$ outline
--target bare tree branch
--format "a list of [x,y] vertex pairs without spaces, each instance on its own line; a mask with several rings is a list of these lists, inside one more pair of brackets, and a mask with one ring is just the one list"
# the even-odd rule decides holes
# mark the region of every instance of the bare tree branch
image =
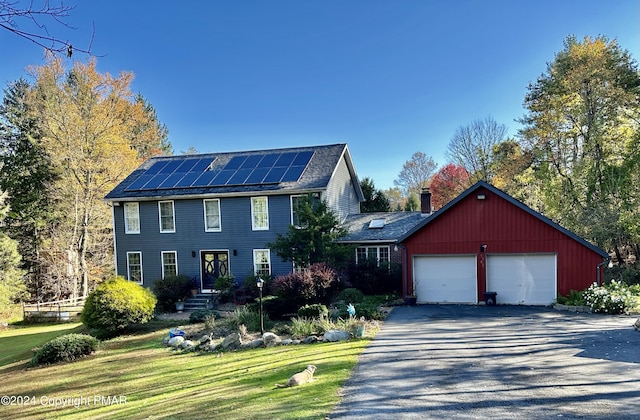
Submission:
[[[49,0],[43,0],[41,7],[34,5],[34,1],[24,2],[17,0],[0,0],[0,27],[41,47],[53,54],[57,55],[61,54],[71,57],[73,53],[79,52],[92,55],[91,48],[94,37],[95,28],[93,26],[89,45],[86,49],[80,48],[58,38],[49,32],[48,24],[52,24],[75,30],[76,28],[70,25],[65,21],[75,7],[64,5],[61,1],[59,5],[51,5]],[[33,29],[21,29],[25,26]]]

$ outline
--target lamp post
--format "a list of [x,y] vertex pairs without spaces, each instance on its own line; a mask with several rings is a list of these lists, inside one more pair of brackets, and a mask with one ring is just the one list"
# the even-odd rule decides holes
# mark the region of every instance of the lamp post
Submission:
[[260,330],[261,334],[264,334],[263,317],[262,293],[262,290],[264,285],[264,281],[262,278],[258,277],[256,281],[256,283],[259,293],[259,306],[260,326]]

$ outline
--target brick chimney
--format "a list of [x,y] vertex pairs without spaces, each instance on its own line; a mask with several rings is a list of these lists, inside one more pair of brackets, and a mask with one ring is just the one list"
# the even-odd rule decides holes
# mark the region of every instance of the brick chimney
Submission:
[[423,187],[420,196],[421,212],[424,214],[432,214],[431,195],[429,188],[425,187]]

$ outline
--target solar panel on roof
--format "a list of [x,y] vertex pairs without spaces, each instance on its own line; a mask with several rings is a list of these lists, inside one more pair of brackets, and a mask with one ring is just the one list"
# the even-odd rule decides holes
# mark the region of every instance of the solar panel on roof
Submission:
[[170,161],[161,169],[159,173],[168,174],[172,173],[179,167],[182,162],[178,160],[173,160],[171,161]]
[[153,177],[153,175],[149,175],[143,174],[138,178],[131,184],[125,189],[128,190],[137,190],[142,189],[147,182]]
[[274,167],[287,167],[291,165],[297,154],[296,152],[290,152],[286,153],[282,153],[274,165]]
[[231,185],[243,185],[248,176],[250,175],[253,170],[252,168],[241,168],[236,171],[227,182],[226,184]]
[[263,168],[257,167],[259,168],[254,169],[250,175],[249,175],[245,181],[245,184],[258,184],[262,183],[263,180],[269,171],[269,168]]
[[180,166],[174,171],[177,173],[183,173],[183,174],[188,172],[193,168],[195,164],[199,162],[200,159],[188,159],[184,161],[180,164]]
[[216,177],[208,184],[211,186],[218,186],[225,185],[234,174],[236,171],[232,169],[228,169],[230,170],[224,170],[220,171]]
[[274,153],[270,154],[268,154],[264,155],[262,159],[257,166],[258,167],[264,167],[271,168],[278,158],[280,154]]
[[229,170],[233,169],[237,169],[241,167],[242,163],[246,160],[247,156],[235,156],[225,165],[224,170],[229,169]]
[[144,175],[154,175],[160,172],[160,170],[166,166],[167,161],[161,161],[155,163],[148,169],[144,172]]
[[197,172],[190,172],[186,174],[173,186],[179,188],[188,187],[192,185],[202,174],[203,173]]
[[260,153],[233,156],[222,169],[211,169],[215,158],[202,158],[172,159],[157,161],[125,189],[126,191],[198,187],[232,185],[253,185],[265,183],[295,182],[303,174],[313,155],[314,151],[302,151],[304,152]]
[[262,159],[264,155],[251,155],[246,158],[246,159],[242,164],[240,168],[248,168],[252,169],[256,168]]
[[286,168],[282,167],[273,167],[269,172],[262,182],[267,183],[276,183],[280,182],[282,178],[286,171]]
[[219,173],[219,171],[215,171],[211,170],[213,171],[206,171],[201,174],[191,185],[191,186],[196,187],[204,187],[210,185],[211,180]]
[[291,166],[296,165],[301,165],[306,167],[314,153],[313,151],[304,151],[298,153]]
[[174,188],[178,181],[179,182],[185,175],[185,173],[179,173],[175,172],[167,177],[167,178],[157,187],[162,189],[169,188]]
[[280,182],[294,182],[298,180],[302,174],[306,167],[307,166],[291,166],[291,167],[287,169]]

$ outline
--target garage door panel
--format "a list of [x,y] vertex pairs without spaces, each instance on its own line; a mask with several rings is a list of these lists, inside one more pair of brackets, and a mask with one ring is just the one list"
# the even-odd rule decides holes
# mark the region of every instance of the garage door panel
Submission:
[[414,258],[414,275],[417,300],[422,303],[477,303],[476,261],[475,256],[421,256]]
[[499,293],[497,299],[498,303],[507,304],[549,305],[556,297],[556,256],[548,254],[537,255],[533,254],[521,254],[517,255],[489,255],[487,259],[487,290]]

